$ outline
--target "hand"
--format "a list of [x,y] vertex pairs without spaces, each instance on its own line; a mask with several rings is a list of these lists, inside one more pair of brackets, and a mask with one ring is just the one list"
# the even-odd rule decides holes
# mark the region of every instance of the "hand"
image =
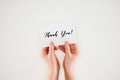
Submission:
[[55,47],[53,42],[51,42],[49,47],[43,48],[43,53],[45,57],[45,58],[47,61],[50,67],[50,71],[51,69],[50,74],[50,78],[48,79],[53,80],[58,80],[59,73],[60,65],[55,53],[55,49],[56,50],[58,49]]
[[73,80],[72,68],[73,64],[75,61],[75,59],[78,53],[78,49],[76,44],[70,44],[67,42],[65,42],[65,45],[62,45],[58,46],[60,50],[64,52],[65,53],[65,57],[63,63],[64,70],[65,72],[65,76],[66,80]]

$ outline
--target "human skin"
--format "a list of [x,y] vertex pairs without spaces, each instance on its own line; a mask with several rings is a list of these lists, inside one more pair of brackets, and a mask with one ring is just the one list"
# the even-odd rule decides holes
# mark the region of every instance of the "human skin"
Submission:
[[50,72],[49,79],[47,80],[58,80],[59,75],[60,65],[55,53],[55,50],[60,49],[64,54],[65,52],[64,62],[63,60],[63,65],[65,76],[65,80],[75,80],[75,75],[71,73],[73,73],[72,69],[73,71],[73,68],[72,67],[75,61],[76,57],[78,53],[78,49],[76,44],[74,43],[70,44],[66,41],[64,45],[59,45],[58,48],[55,46],[53,42],[51,42],[49,47],[47,47],[43,48],[43,52],[44,56],[50,67]]
[[51,42],[49,47],[43,48],[43,53],[45,58],[48,63],[49,68],[50,72],[48,79],[49,80],[58,80],[59,75],[60,65],[55,53],[55,49],[56,50],[58,49],[55,47],[53,42]]
[[64,62],[63,60],[63,65],[65,76],[65,80],[75,80],[75,76],[74,78],[75,74],[74,76],[72,69],[73,71],[73,65],[75,61],[76,57],[78,53],[78,49],[76,44],[72,43],[74,44],[70,44],[66,41],[64,45],[60,45],[58,46],[60,50],[64,52],[65,53]]

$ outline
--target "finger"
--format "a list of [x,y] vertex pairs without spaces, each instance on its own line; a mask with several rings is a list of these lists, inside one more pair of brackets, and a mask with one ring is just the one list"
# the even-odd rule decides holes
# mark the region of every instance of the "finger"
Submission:
[[73,52],[77,55],[79,52],[78,53],[78,48],[77,44],[74,44],[74,46],[75,52]]
[[59,49],[55,46],[54,45],[54,50],[58,50]]
[[69,43],[66,41],[65,44],[65,53],[70,56],[71,54]]
[[42,49],[42,53],[44,57],[45,56],[48,54],[48,49],[50,48],[46,47]]
[[58,47],[61,51],[65,53],[65,46],[63,45],[59,45]]
[[58,59],[55,53],[54,55],[55,58],[58,62]]
[[76,55],[78,53],[78,49],[77,44],[73,43],[74,44],[70,44],[70,47],[71,53]]
[[55,43],[51,42],[49,48],[49,55],[52,55],[54,52],[54,44]]

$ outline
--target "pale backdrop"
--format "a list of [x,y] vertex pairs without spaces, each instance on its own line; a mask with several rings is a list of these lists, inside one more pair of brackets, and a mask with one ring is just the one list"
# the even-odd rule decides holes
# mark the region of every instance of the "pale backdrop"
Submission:
[[[40,51],[39,30],[43,27],[40,27],[41,25],[61,23],[72,23],[78,25],[77,34],[78,32],[78,42],[80,53],[79,59],[76,63],[77,65],[75,69],[76,78],[79,80],[120,80],[120,1],[118,0],[0,0],[0,80],[45,80],[45,77],[47,77],[47,72],[46,65],[43,60],[40,56],[39,57]],[[64,80],[63,70],[61,70],[60,79],[60,80]]]

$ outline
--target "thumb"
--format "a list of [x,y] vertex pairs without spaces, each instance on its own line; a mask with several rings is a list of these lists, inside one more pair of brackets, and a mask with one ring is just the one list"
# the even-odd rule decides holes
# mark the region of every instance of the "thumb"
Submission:
[[66,41],[65,44],[65,51],[66,55],[72,56],[70,55],[72,55],[70,49],[69,43]]
[[47,55],[53,55],[55,51],[54,48],[54,44],[55,43],[51,42],[49,48],[49,54]]

